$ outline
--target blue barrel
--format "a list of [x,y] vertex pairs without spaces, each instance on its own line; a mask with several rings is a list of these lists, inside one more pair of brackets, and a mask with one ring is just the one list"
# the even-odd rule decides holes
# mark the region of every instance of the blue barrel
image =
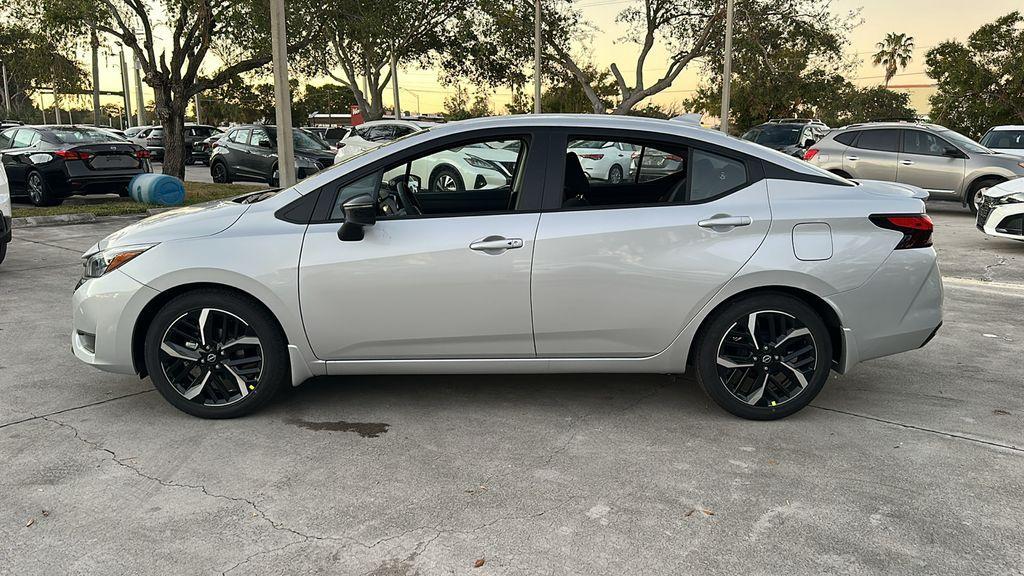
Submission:
[[137,202],[167,206],[175,206],[183,204],[185,197],[185,189],[182,181],[170,175],[151,173],[145,173],[134,176],[129,184],[129,193],[131,198]]

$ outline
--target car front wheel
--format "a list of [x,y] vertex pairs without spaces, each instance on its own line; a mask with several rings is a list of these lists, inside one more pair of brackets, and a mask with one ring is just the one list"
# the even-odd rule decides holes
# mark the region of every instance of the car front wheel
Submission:
[[977,213],[984,199],[984,192],[993,186],[999,184],[1002,180],[991,178],[985,178],[973,184],[967,196],[967,200],[966,204],[973,214]]
[[761,294],[736,300],[714,315],[702,332],[695,347],[697,379],[708,395],[725,410],[743,418],[758,420],[778,419],[795,413],[811,402],[822,388],[830,373],[832,353],[831,342],[826,325],[816,311],[801,300],[782,294]]
[[270,314],[261,306],[250,298],[224,290],[202,289],[183,294],[172,299],[159,310],[147,330],[145,346],[145,365],[157,390],[173,405],[186,413],[203,418],[232,418],[252,413],[270,401],[289,382],[289,366],[285,339]]

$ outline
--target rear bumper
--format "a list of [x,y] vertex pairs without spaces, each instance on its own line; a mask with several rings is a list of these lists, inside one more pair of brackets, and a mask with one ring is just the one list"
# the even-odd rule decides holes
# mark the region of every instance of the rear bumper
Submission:
[[842,311],[844,354],[837,371],[845,372],[860,362],[920,348],[934,336],[942,322],[943,287],[934,249],[895,250],[867,282],[858,288],[832,295],[828,299],[835,309]]
[[56,194],[66,196],[74,194],[98,194],[115,192],[128,185],[132,178],[139,174],[151,172],[151,167],[148,161],[144,161],[141,167],[119,170],[111,170],[95,171],[82,166],[65,166],[63,170],[55,170],[44,173],[49,189]]

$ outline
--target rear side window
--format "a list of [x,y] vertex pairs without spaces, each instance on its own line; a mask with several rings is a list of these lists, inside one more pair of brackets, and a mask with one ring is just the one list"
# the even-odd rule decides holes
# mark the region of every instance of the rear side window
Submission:
[[712,198],[743,186],[747,180],[746,168],[743,163],[737,160],[696,149],[693,152],[692,182],[689,200],[693,202],[698,202]]
[[900,130],[894,129],[879,129],[877,130],[868,130],[862,131],[856,145],[857,148],[880,151],[897,152],[899,149],[899,142]]
[[853,144],[856,139],[859,132],[857,131],[851,131],[839,134],[834,137],[834,140],[842,144],[849,146]]

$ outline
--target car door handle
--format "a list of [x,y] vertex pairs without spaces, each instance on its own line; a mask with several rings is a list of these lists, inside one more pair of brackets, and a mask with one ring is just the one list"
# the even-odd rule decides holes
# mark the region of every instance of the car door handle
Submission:
[[511,249],[517,249],[523,247],[524,243],[521,238],[507,238],[500,236],[489,236],[472,242],[469,247],[473,250],[491,253],[499,253]]
[[859,160],[859,157],[855,156],[848,156],[846,159],[850,161],[855,161]]
[[747,226],[752,223],[752,219],[748,216],[718,216],[698,221],[697,226],[704,228],[730,228],[740,226]]
[[902,165],[909,166],[914,164],[914,162],[910,160],[901,160],[900,162]]

